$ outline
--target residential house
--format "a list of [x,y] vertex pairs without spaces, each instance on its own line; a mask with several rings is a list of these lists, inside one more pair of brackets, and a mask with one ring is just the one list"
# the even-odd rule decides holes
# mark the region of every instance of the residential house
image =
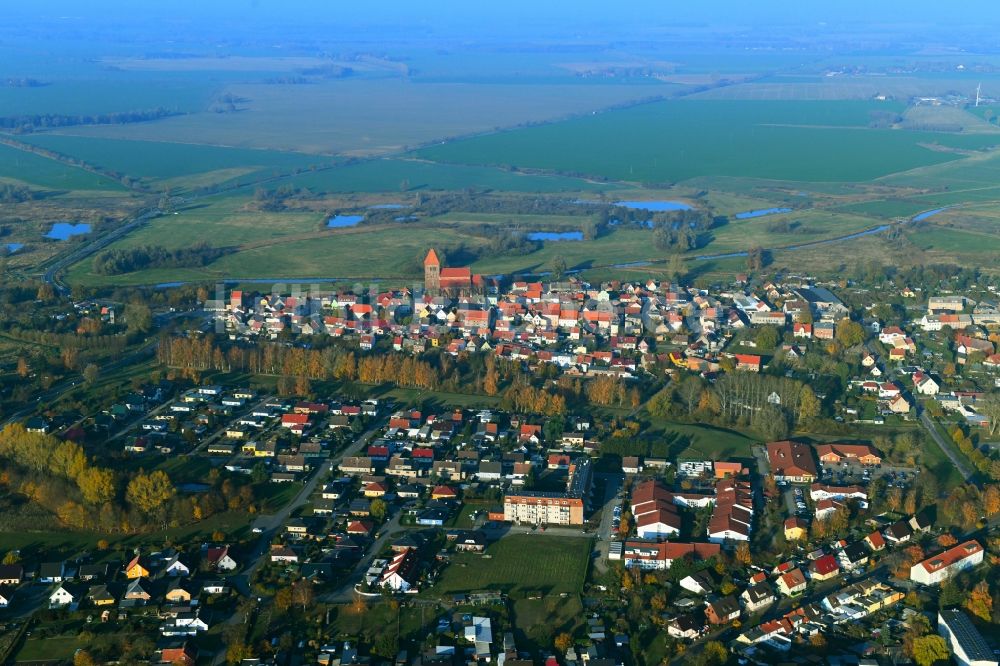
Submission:
[[789,597],[798,595],[805,591],[807,584],[805,576],[800,568],[794,568],[780,575],[777,579],[777,585],[780,592],[784,595]]
[[485,535],[481,532],[477,530],[464,533],[457,537],[455,548],[459,551],[480,553],[484,552],[488,542]]
[[195,666],[198,658],[198,652],[196,647],[185,640],[176,640],[164,644],[160,649],[158,662],[161,664],[169,664],[177,666]]
[[137,554],[125,565],[124,572],[128,579],[135,579],[143,577],[150,577],[152,569],[147,560],[142,556]]
[[853,571],[866,564],[869,559],[869,552],[863,540],[846,545],[843,549],[838,552],[838,561],[843,569],[847,571]]
[[878,552],[884,549],[886,546],[885,540],[880,532],[876,530],[865,537],[864,541],[873,552]]
[[106,607],[115,605],[118,600],[116,596],[106,584],[95,585],[87,594],[86,598],[94,607]]
[[731,595],[706,604],[705,615],[709,623],[715,625],[724,624],[730,622],[739,618],[741,611],[739,600],[736,596]]
[[784,535],[787,542],[795,541],[805,539],[808,534],[808,523],[803,519],[797,516],[792,516],[784,521]]
[[197,590],[194,583],[183,579],[175,578],[168,585],[165,595],[165,599],[173,603],[187,603],[197,596]]
[[22,564],[11,564],[7,565],[0,565],[0,586],[15,586],[20,585],[24,577],[24,572]]
[[229,545],[218,547],[210,547],[206,552],[206,560],[209,566],[216,571],[234,571],[239,567],[238,562],[229,554]]
[[44,583],[60,583],[67,579],[67,570],[65,562],[49,562],[43,563],[39,566],[38,581]]
[[63,582],[49,595],[49,608],[57,608],[76,607],[84,599],[86,590],[84,587],[73,583]]
[[129,606],[142,606],[152,600],[151,587],[148,581],[143,578],[135,578],[130,581],[126,588],[122,603]]
[[745,610],[749,613],[755,613],[775,602],[777,599],[773,588],[769,582],[764,581],[754,585],[750,586],[743,591],[740,597],[743,603]]
[[188,576],[191,572],[190,567],[183,562],[180,558],[181,556],[179,552],[168,559],[162,570],[163,574],[169,576]]
[[710,573],[706,570],[702,570],[687,576],[679,581],[679,585],[683,588],[696,594],[705,595],[711,593],[715,588],[715,581]]
[[827,554],[811,562],[809,566],[809,576],[811,580],[818,581],[824,581],[836,577],[839,573],[839,567],[837,559],[834,555]]
[[407,549],[406,551],[396,554],[383,571],[378,583],[378,587],[385,587],[396,592],[407,592],[415,586],[418,580],[418,558],[414,549]]
[[694,640],[704,632],[706,628],[704,622],[698,619],[692,614],[684,614],[671,619],[667,624],[667,629],[668,635],[675,638],[682,639]]

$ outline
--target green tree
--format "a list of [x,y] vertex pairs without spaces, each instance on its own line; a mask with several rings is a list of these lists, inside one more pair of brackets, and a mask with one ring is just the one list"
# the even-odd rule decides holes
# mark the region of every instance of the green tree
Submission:
[[241,640],[229,642],[226,652],[226,661],[230,664],[240,664],[244,660],[252,657],[252,650]]
[[935,634],[931,634],[918,638],[913,641],[913,657],[918,666],[932,666],[940,662],[947,662],[950,656],[950,652],[944,638]]
[[682,282],[686,273],[686,265],[683,256],[679,253],[673,253],[668,257],[666,273],[672,281],[680,283]]
[[568,267],[565,258],[560,255],[553,258],[551,265],[551,272],[554,280],[561,280],[566,273]]
[[93,467],[89,467],[79,474],[77,478],[77,484],[85,501],[94,506],[101,505],[113,499],[115,492],[115,478],[112,471],[105,469]]
[[561,653],[565,653],[572,646],[573,642],[572,636],[566,632],[562,632],[554,638],[554,645],[557,651]]
[[126,490],[126,498],[129,503],[143,513],[150,513],[158,509],[173,497],[176,491],[167,474],[160,469],[147,475],[141,472],[130,481]]
[[82,376],[85,382],[89,385],[93,385],[96,381],[99,375],[99,367],[92,363],[86,366],[82,372]]
[[864,341],[865,337],[864,328],[858,323],[847,318],[843,318],[836,326],[836,339],[846,348],[852,347],[859,344]]
[[372,500],[369,511],[373,518],[381,522],[385,519],[387,511],[387,506],[384,500],[376,498]]
[[776,327],[770,326],[764,326],[759,329],[755,336],[755,342],[758,348],[763,351],[773,351],[780,340],[780,335]]
[[152,314],[150,308],[143,303],[137,302],[132,302],[126,305],[125,312],[125,319],[129,330],[140,333],[148,333],[152,328]]
[[757,412],[753,418],[753,427],[768,441],[774,441],[782,439],[788,436],[789,432],[789,427],[788,420],[783,410],[779,406],[768,404]]
[[699,666],[721,666],[727,662],[729,657],[726,647],[720,641],[708,641],[705,645],[701,653],[691,662]]
[[964,607],[972,614],[985,622],[990,622],[992,617],[993,601],[988,582],[984,580],[978,583],[967,596],[964,602]]
[[811,387],[807,386],[803,386],[800,393],[798,421],[801,423],[807,423],[819,416],[821,407],[820,401],[819,401]]

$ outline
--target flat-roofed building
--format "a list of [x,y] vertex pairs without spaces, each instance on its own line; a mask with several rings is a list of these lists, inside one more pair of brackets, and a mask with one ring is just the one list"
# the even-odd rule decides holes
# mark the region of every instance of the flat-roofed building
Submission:
[[948,609],[939,611],[938,618],[938,633],[947,641],[955,659],[960,666],[996,666],[1000,663],[981,634],[975,627],[964,612],[959,609]]

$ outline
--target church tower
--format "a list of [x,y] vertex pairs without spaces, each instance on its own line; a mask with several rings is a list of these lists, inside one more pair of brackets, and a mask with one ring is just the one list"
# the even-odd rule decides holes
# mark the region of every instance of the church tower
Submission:
[[428,251],[424,261],[424,286],[426,292],[437,293],[440,291],[440,271],[441,267],[439,258],[433,248]]

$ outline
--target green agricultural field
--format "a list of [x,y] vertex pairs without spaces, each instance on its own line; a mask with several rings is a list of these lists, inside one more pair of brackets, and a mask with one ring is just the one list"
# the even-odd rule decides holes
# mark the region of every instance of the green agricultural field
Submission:
[[610,185],[577,178],[543,174],[530,174],[484,166],[442,164],[411,159],[376,159],[342,166],[332,169],[301,174],[275,183],[266,187],[290,186],[317,192],[339,193],[344,192],[413,192],[443,190],[461,190],[469,188],[521,192],[592,192],[606,190]]
[[318,156],[295,153],[161,142],[102,139],[54,134],[36,134],[26,137],[26,141],[44,148],[79,159],[92,165],[139,179],[156,182],[163,187],[200,186],[225,183],[229,181],[242,182],[328,164],[332,160]]
[[522,595],[530,593],[553,594],[577,594],[581,592],[587,573],[592,547],[591,539],[572,537],[558,537],[541,534],[515,535],[504,538],[487,548],[488,559],[480,555],[468,553],[455,553],[439,581],[430,591],[437,597],[455,593],[488,590]]
[[[1000,137],[867,128],[871,113],[895,108],[870,102],[801,102],[676,100],[639,106],[578,119],[447,143],[417,151],[418,156],[441,162],[471,164],[503,165],[596,175],[624,181],[675,182],[702,176],[733,176],[808,182],[834,181],[857,182],[923,166],[958,160],[959,155],[951,150],[981,150],[1000,143]],[[936,144],[944,149],[935,151],[926,146]]]
[[227,85],[220,92],[244,100],[238,113],[216,113],[209,110],[145,123],[114,126],[74,127],[68,133],[84,136],[178,142],[360,156],[392,153],[431,142],[527,123],[561,118],[659,94],[672,94],[678,86],[641,84],[591,85],[584,83],[545,85],[514,83],[421,83],[418,79],[354,77],[308,85],[277,85],[246,83]]
[[911,171],[896,174],[880,179],[880,183],[888,185],[910,187],[938,191],[970,191],[995,186],[1000,180],[1000,152],[991,152],[961,160],[915,169]]
[[65,191],[98,190],[122,192],[124,188],[115,181],[60,162],[4,145],[0,144],[0,181],[14,181],[22,183],[34,189]]
[[199,111],[205,108],[217,84],[206,78],[199,79],[192,77],[181,79],[175,76],[137,77],[111,73],[106,69],[98,72],[95,67],[94,78],[62,78],[58,73],[51,77],[41,73],[41,78],[50,84],[37,87],[0,87],[0,117],[40,114],[88,115],[119,112],[140,111],[162,108],[183,113]]

